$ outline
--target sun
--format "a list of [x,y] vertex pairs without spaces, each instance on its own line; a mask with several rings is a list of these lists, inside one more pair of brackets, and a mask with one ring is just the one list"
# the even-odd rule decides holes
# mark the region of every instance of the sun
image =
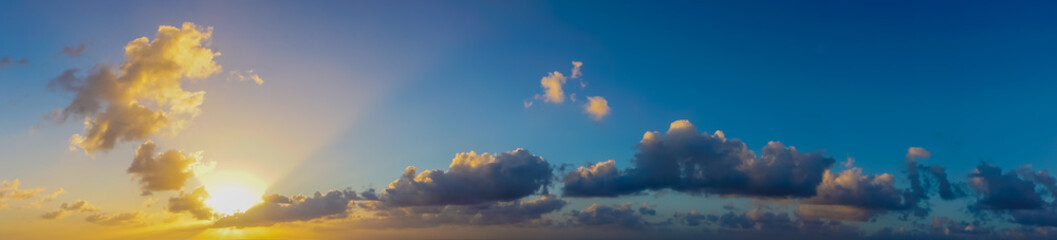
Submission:
[[209,206],[213,208],[215,212],[229,215],[238,212],[245,211],[256,204],[261,202],[261,198],[265,188],[265,184],[257,178],[250,174],[242,172],[215,172],[201,178],[201,179],[210,196],[205,202]]

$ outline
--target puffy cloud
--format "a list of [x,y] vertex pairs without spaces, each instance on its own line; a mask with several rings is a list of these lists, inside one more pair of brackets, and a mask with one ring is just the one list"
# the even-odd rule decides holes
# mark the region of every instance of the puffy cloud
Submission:
[[588,96],[588,103],[583,104],[584,112],[590,115],[593,120],[600,121],[604,117],[610,114],[610,108],[606,99],[600,96]]
[[1057,195],[1054,191],[1054,177],[1048,175],[1048,171],[1043,170],[1036,172],[1031,171],[1030,166],[1025,166],[1015,171],[1002,172],[1000,168],[991,164],[982,162],[973,172],[968,175],[970,181],[969,185],[974,189],[977,196],[976,202],[969,209],[977,213],[988,211],[1001,214],[1007,214],[1012,217],[1011,221],[1019,224],[1041,226],[1057,227],[1057,201],[1053,200]]
[[195,219],[202,220],[211,220],[215,215],[212,208],[208,206],[203,202],[209,198],[209,194],[204,187],[199,187],[188,194],[181,192],[179,196],[170,198],[169,200],[168,211],[175,213],[186,212],[190,213]]
[[607,162],[581,167],[565,175],[563,191],[565,195],[577,197],[614,196],[638,193],[645,190],[671,189],[690,193],[725,194],[764,197],[810,197],[816,195],[815,188],[822,180],[825,171],[835,163],[835,158],[823,156],[821,152],[803,153],[792,147],[787,147],[779,142],[771,142],[763,148],[762,154],[759,158],[739,140],[726,138],[721,134],[698,133],[696,127],[686,120],[680,120],[672,123],[664,137],[658,132],[646,132],[637,147],[639,151],[633,160],[634,166],[623,171],[617,170],[612,162]]
[[545,220],[543,215],[559,210],[568,203],[551,195],[544,195],[537,199],[530,200],[500,201],[468,205],[423,206],[401,207],[388,207],[377,202],[360,202],[360,206],[369,212],[366,216],[356,218],[351,225],[360,228],[412,228],[431,227],[445,225],[524,225],[543,226],[552,223]]
[[200,153],[185,154],[177,150],[171,150],[155,155],[155,144],[149,140],[137,148],[134,159],[127,172],[138,178],[144,195],[149,195],[152,191],[178,190],[183,187],[186,181],[194,176],[196,170],[201,171],[212,166],[202,163]]
[[700,226],[703,221],[707,220],[707,216],[698,212],[695,210],[691,210],[690,212],[684,213],[678,211],[673,214],[673,218],[678,220],[678,222],[683,223],[689,226]]
[[68,46],[64,46],[62,52],[64,54],[68,56],[69,57],[80,57],[84,50],[86,49],[87,43],[82,43],[74,47]]
[[1045,203],[1042,194],[1036,191],[1036,185],[1031,181],[1020,178],[1016,172],[1010,171],[1003,174],[1000,168],[988,163],[981,162],[975,170],[968,175],[970,181],[970,185],[980,197],[976,203],[976,207],[980,209],[1002,210],[1021,209],[1037,209],[1042,208]]
[[28,65],[28,59],[24,58],[20,59],[13,59],[8,56],[3,56],[0,60],[0,69],[13,65]]
[[263,202],[248,209],[244,212],[222,217],[214,223],[213,227],[234,227],[267,226],[280,222],[303,221],[326,217],[331,218],[338,218],[345,217],[348,206],[352,200],[360,200],[353,191],[336,191],[332,190],[325,194],[317,192],[310,198],[303,195],[296,195],[289,197],[274,195],[262,198]]
[[63,75],[51,81],[48,86],[59,86],[76,93],[74,100],[63,109],[61,119],[82,116],[85,120],[85,135],[76,134],[71,137],[71,146],[83,149],[88,154],[112,149],[118,142],[126,141],[143,140],[166,128],[174,132],[181,129],[200,112],[199,108],[204,98],[205,91],[190,92],[180,88],[183,81],[206,78],[222,69],[212,59],[219,54],[202,45],[212,36],[211,28],[203,29],[191,23],[184,23],[182,27],[160,26],[154,40],[143,37],[129,42],[125,48],[125,59],[116,69],[107,65],[97,66],[88,76],[81,78],[76,76],[77,69],[66,70]]
[[536,99],[541,99],[548,103],[563,103],[565,99],[565,95],[562,86],[566,81],[567,79],[564,75],[557,71],[548,73],[548,76],[542,77],[540,85],[544,90],[544,94],[535,96]]
[[[620,205],[606,205],[594,204],[584,209],[572,212],[569,224],[573,226],[606,227],[624,229],[640,229],[648,227],[654,224],[646,220],[644,216],[651,215],[655,215],[656,211],[644,205],[640,207],[638,211],[634,209],[632,202]],[[652,212],[654,214],[647,214]]]
[[381,201],[394,206],[450,205],[474,204],[495,201],[509,201],[519,199],[536,193],[550,184],[553,175],[551,165],[541,157],[533,155],[524,149],[518,149],[496,155],[487,153],[479,154],[473,152],[457,154],[447,171],[431,170],[418,173],[415,167],[408,167],[400,178],[389,184],[380,197]]
[[245,71],[230,71],[228,80],[248,81],[252,81],[258,85],[262,85],[263,81],[259,75],[254,72],[254,70],[249,70]]
[[823,182],[818,187],[816,196],[803,200],[798,208],[798,214],[803,216],[860,221],[867,221],[876,214],[892,210],[903,210],[915,207],[917,203],[911,192],[894,188],[895,179],[893,175],[887,174],[863,176],[861,168],[851,168],[836,175],[827,169]]
[[99,209],[84,200],[77,200],[72,204],[62,203],[59,209],[52,211],[50,211],[42,215],[42,218],[47,219],[60,219],[65,216],[72,212],[93,212]]
[[128,225],[141,224],[143,220],[144,216],[139,212],[128,212],[126,213],[120,213],[110,214],[98,213],[90,215],[84,219],[88,222],[103,225],[113,226],[116,225]]
[[928,158],[931,156],[931,152],[930,152],[923,148],[919,147],[910,147],[906,155],[907,158]]

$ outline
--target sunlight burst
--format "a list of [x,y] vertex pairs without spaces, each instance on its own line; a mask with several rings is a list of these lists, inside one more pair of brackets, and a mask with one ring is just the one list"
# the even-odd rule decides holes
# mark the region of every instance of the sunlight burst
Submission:
[[263,182],[251,175],[243,172],[218,172],[203,176],[202,180],[211,197],[205,202],[218,213],[225,214],[231,214],[244,211],[261,201],[261,197],[266,187]]

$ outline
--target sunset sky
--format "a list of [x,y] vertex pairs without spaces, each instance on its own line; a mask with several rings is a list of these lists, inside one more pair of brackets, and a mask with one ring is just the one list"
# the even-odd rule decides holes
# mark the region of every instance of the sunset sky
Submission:
[[0,239],[776,239],[1057,239],[1057,178],[1047,170],[1057,169],[1057,24],[1057,2],[921,1],[330,1],[77,2],[29,1],[0,3]]

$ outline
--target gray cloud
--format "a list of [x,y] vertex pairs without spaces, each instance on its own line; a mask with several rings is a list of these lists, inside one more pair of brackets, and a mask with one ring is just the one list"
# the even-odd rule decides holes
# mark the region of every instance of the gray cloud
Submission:
[[74,47],[68,46],[64,46],[62,52],[64,54],[69,57],[76,58],[76,57],[80,57],[83,52],[88,44],[86,43],[82,43]]
[[1011,222],[1027,225],[1057,227],[1057,201],[1053,200],[1057,195],[1054,191],[1054,177],[1050,176],[1046,170],[1032,172],[1030,166],[1024,166],[1017,170],[1003,173],[1000,167],[982,161],[975,170],[967,176],[971,179],[969,185],[974,189],[977,196],[975,203],[968,208],[978,214],[988,213],[1005,214],[1011,216]]
[[188,179],[194,177],[194,172],[195,168],[209,168],[200,162],[201,157],[198,153],[190,154],[185,154],[176,150],[171,150],[155,155],[155,150],[156,146],[152,141],[148,141],[137,148],[134,159],[127,172],[138,178],[144,195],[150,195],[153,191],[180,190]]
[[495,201],[509,201],[519,199],[536,193],[550,184],[553,175],[551,165],[540,157],[534,155],[523,149],[493,155],[488,153],[480,154],[473,152],[457,154],[447,171],[431,170],[418,173],[414,167],[408,167],[400,178],[392,182],[379,197],[381,201],[394,206],[445,205],[455,205],[474,204]]
[[62,203],[59,209],[52,211],[46,213],[41,216],[44,219],[60,219],[72,212],[93,212],[99,209],[84,200],[77,200],[72,204]]
[[364,216],[355,219],[350,225],[360,228],[413,228],[430,227],[446,225],[521,225],[542,226],[552,224],[543,217],[547,213],[554,212],[564,207],[568,203],[551,195],[544,195],[537,199],[531,200],[499,201],[467,205],[393,207],[389,207],[377,202],[362,202],[358,205],[368,213]]
[[289,197],[274,195],[263,198],[264,202],[254,206],[241,213],[237,213],[220,218],[214,223],[213,227],[233,227],[266,226],[281,222],[303,221],[321,218],[340,218],[345,217],[350,201],[359,199],[353,191],[339,191],[333,190],[323,194],[317,191],[311,198],[303,195],[296,195]]
[[655,224],[648,221],[645,217],[655,215],[656,211],[645,205],[641,206],[638,210],[634,209],[632,202],[620,205],[607,205],[593,204],[585,209],[572,211],[569,221],[569,225],[574,226],[601,227],[624,229],[643,229]]
[[609,197],[639,193],[645,190],[671,189],[690,193],[723,194],[763,197],[808,197],[816,195],[815,188],[822,181],[823,173],[835,163],[835,158],[823,156],[820,152],[802,153],[792,147],[787,147],[779,142],[769,142],[759,158],[738,139],[726,139],[720,131],[713,135],[698,133],[696,127],[684,119],[672,123],[665,137],[657,132],[647,132],[638,146],[639,151],[633,160],[634,167],[622,171],[616,169],[612,160],[579,168],[565,175],[563,192],[566,196],[581,197]]
[[3,56],[0,60],[0,69],[10,66],[15,65],[28,65],[28,59],[24,58],[20,59],[13,59],[8,56]]

